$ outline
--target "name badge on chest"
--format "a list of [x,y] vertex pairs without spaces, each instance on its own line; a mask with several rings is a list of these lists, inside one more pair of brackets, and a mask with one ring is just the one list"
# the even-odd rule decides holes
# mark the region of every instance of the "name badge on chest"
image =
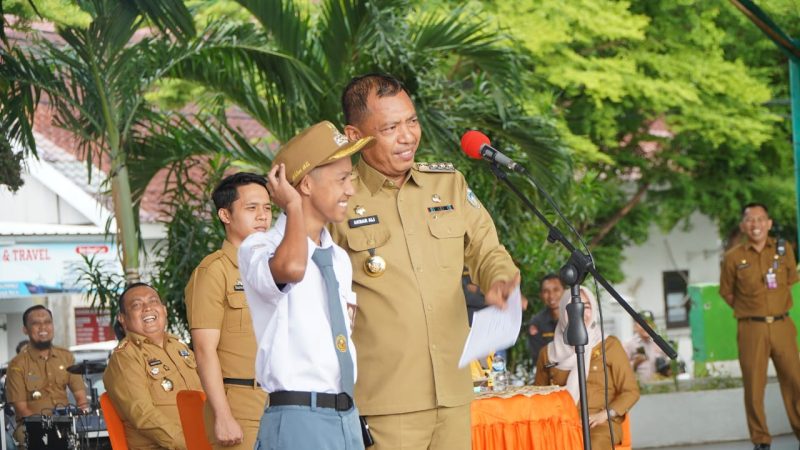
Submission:
[[348,224],[350,228],[358,228],[364,226],[377,224],[379,223],[379,219],[377,215],[373,215],[371,216],[361,217],[350,219],[348,220]]

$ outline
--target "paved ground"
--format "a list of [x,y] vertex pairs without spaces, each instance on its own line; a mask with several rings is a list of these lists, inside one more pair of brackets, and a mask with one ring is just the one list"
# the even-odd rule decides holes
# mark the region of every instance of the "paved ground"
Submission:
[[[730,442],[713,444],[673,447],[658,447],[657,450],[752,450],[753,444],[748,441],[738,441],[736,442]],[[798,450],[798,440],[792,434],[774,437],[772,443],[771,450]]]

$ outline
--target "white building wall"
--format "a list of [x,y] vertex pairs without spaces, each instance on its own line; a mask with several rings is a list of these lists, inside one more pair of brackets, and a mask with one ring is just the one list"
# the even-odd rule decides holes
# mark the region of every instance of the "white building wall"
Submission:
[[[623,282],[613,285],[623,297],[636,310],[649,310],[653,312],[660,332],[667,338],[676,341],[679,358],[687,363],[687,373],[693,373],[691,336],[689,327],[666,329],[663,272],[686,270],[689,274],[688,284],[705,282],[718,283],[720,271],[719,263],[722,252],[722,244],[717,232],[717,227],[708,216],[695,212],[689,217],[690,228],[685,230],[681,224],[666,234],[656,226],[651,227],[649,238],[644,244],[627,248],[624,253],[625,259],[621,266],[626,278]],[[624,342],[632,337],[633,321],[623,309],[608,295],[604,295],[603,307],[607,334],[614,334]]]
[[24,184],[17,193],[12,193],[6,186],[0,187],[0,210],[4,211],[3,221],[43,223],[58,223],[57,195],[28,174],[24,174]]
[[91,224],[91,221],[62,199],[58,195],[35,178],[27,173],[23,175],[24,185],[14,194],[5,186],[0,187],[0,211],[4,211],[2,221],[33,223],[41,223],[78,225]]
[[720,271],[719,263],[722,251],[722,244],[717,232],[717,226],[706,216],[696,212],[690,216],[691,229],[683,230],[680,225],[665,235],[656,225],[651,228],[649,240],[640,246],[629,247],[624,253],[625,259],[621,267],[626,279],[616,287],[625,296],[632,300],[636,309],[647,309],[653,312],[660,327],[665,325],[664,287],[661,273],[667,271],[687,270],[689,274],[688,284],[705,282],[718,283]]

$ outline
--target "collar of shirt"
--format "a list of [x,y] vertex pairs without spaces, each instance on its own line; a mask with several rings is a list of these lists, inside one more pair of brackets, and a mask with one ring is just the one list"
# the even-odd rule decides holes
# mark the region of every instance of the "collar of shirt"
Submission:
[[[310,237],[307,237],[309,244],[309,254],[313,254],[313,251],[317,248],[327,248],[333,245],[333,240],[327,228],[323,226],[320,237],[320,243],[319,247]],[[285,213],[281,213],[275,221],[274,227],[282,238],[285,234],[287,218]]]
[[231,243],[227,239],[223,241],[222,249],[223,253],[230,261],[234,267],[238,268],[238,249]]
[[[362,158],[356,165],[356,171],[368,190],[374,195],[383,186],[389,181],[387,177],[374,168],[368,165]],[[423,186],[423,182],[421,174],[416,168],[416,166],[412,166],[409,172],[406,176],[405,181],[413,180],[414,183],[419,186]]]
[[35,360],[39,359],[42,360],[47,360],[51,358],[58,358],[58,353],[55,348],[52,344],[46,357],[36,349],[29,345],[24,349],[30,357]]
[[[133,344],[140,346],[145,343],[148,343],[154,345],[158,345],[149,340],[149,338],[139,334],[131,332],[126,332],[126,338]],[[163,347],[166,347],[167,343],[172,339],[176,339],[175,336],[165,332],[164,343]]]
[[[771,248],[775,246],[775,239],[773,238],[768,238],[762,251],[767,248]],[[755,251],[758,253],[754,247],[754,245],[749,239],[746,241],[745,248],[746,250],[750,250]]]

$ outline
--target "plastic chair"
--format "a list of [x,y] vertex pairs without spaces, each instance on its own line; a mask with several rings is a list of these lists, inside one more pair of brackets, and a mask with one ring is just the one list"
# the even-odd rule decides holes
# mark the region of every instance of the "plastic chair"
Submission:
[[183,390],[178,392],[177,397],[177,404],[182,427],[186,444],[188,450],[211,450],[211,446],[207,438],[203,416],[204,405],[206,398],[204,391],[188,390]]
[[128,450],[128,447],[123,423],[110,398],[108,393],[103,393],[99,399],[100,406],[106,425],[111,445],[114,450]]
[[622,441],[620,445],[616,445],[614,446],[616,450],[632,450],[630,427],[630,411],[625,416],[625,418],[622,424]]

